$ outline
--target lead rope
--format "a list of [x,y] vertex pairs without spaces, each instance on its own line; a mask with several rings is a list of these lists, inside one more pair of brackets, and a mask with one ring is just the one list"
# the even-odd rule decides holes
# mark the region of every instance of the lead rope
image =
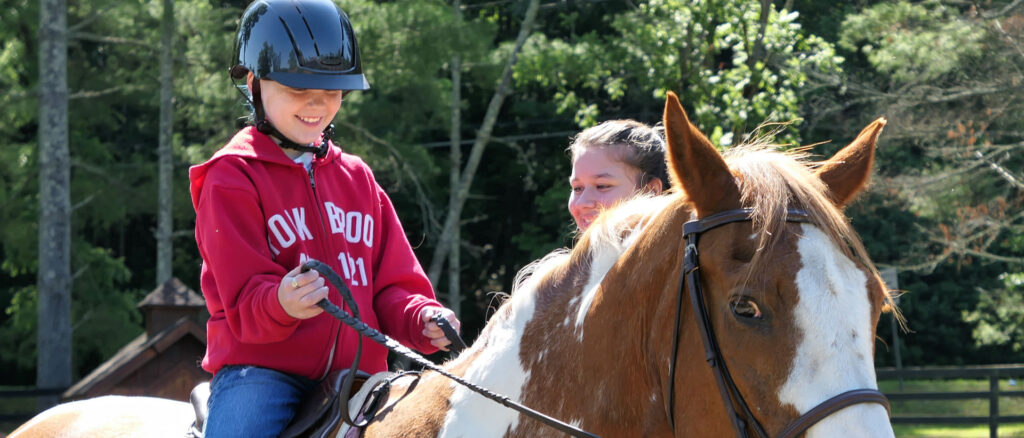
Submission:
[[[360,334],[384,346],[391,351],[407,358],[425,368],[436,372],[454,381],[487,398],[523,414],[571,436],[577,437],[598,438],[600,437],[558,420],[515,402],[505,396],[496,394],[485,388],[476,385],[450,373],[410,349],[351,315],[325,298],[316,304],[326,312],[355,330]],[[347,303],[351,298],[352,294],[348,287],[334,271],[327,265],[312,259],[302,264],[301,270],[305,272],[312,269],[325,276],[339,291]]]

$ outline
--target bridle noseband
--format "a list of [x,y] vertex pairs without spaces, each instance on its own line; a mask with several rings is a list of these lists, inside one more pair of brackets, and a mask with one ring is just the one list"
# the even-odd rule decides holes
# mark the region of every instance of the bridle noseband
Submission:
[[[709,318],[700,281],[697,245],[700,234],[719,226],[735,222],[751,221],[752,209],[736,209],[717,213],[707,217],[685,223],[683,231],[686,245],[677,299],[672,355],[669,370],[668,411],[669,421],[674,433],[674,388],[676,363],[678,354],[682,304],[684,287],[688,288],[691,304],[697,325],[701,333],[707,361],[711,367],[732,425],[738,437],[748,438],[748,429],[752,429],[757,437],[768,438],[767,434],[758,422],[740,393],[727,369]],[[854,404],[865,403],[878,403],[890,410],[888,399],[880,391],[865,388],[848,391],[828,399],[790,423],[780,434],[780,438],[796,437],[818,422],[837,411]],[[812,223],[810,216],[804,211],[789,209],[785,221],[797,223]],[[737,412],[736,406],[740,407],[743,412]]]

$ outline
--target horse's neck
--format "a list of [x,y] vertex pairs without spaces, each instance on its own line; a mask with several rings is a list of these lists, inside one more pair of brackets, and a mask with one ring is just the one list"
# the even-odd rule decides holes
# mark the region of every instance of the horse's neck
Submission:
[[[657,436],[664,433],[650,417],[664,415],[663,391],[658,389],[660,383],[645,353],[645,336],[649,333],[653,298],[645,296],[652,280],[636,277],[628,266],[614,265],[620,254],[595,248],[590,252],[581,250],[551,261],[518,288],[494,316],[474,344],[457,359],[444,365],[446,369],[476,384],[517,401],[530,408],[571,424],[583,424],[588,431],[602,431],[607,435],[640,433],[647,436]],[[535,421],[522,421],[518,413],[495,402],[483,400],[479,395],[434,373],[428,373],[415,392],[389,415],[393,426],[427,431],[422,436],[503,436],[507,430],[514,436],[562,436],[558,431]],[[444,414],[423,414],[428,409],[436,409]],[[606,274],[613,277],[601,284]]]
[[[659,389],[658,376],[647,355],[647,336],[651,331],[652,315],[657,307],[655,279],[645,273],[648,269],[642,265],[618,262],[623,259],[648,263],[631,241],[635,236],[619,235],[620,241],[581,241],[581,246],[563,266],[551,272],[529,290],[534,296],[531,301],[536,303],[531,320],[526,324],[518,347],[523,366],[530,374],[521,398],[527,405],[547,408],[546,412],[567,421],[581,421],[590,428],[608,431],[625,430],[650,436],[662,433],[649,418],[664,415],[663,391]],[[547,429],[539,427],[526,432],[548,433]]]
[[[651,225],[624,249],[623,253],[601,277],[601,282],[586,314],[586,320],[582,327],[582,346],[585,356],[583,362],[597,379],[590,384],[598,386],[592,407],[599,407],[604,403],[623,405],[623,409],[603,419],[609,430],[619,430],[614,426],[619,422],[639,421],[634,430],[641,431],[643,436],[661,436],[670,433],[665,424],[667,375],[662,366],[668,362],[667,346],[672,342],[660,338],[670,332],[664,325],[663,319],[670,319],[674,303],[670,298],[677,283],[676,245],[670,241],[679,237],[665,234],[664,230],[681,229],[681,220],[678,226]],[[605,262],[595,260],[594,266],[599,269]]]

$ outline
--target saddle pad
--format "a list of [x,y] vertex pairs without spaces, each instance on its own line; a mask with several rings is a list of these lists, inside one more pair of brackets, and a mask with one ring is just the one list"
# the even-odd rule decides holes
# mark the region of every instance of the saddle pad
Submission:
[[[349,417],[357,422],[360,420],[359,416],[365,401],[370,392],[375,388],[383,381],[388,380],[393,377],[396,373],[392,372],[379,372],[371,376],[364,382],[359,390],[349,398],[348,403]],[[350,429],[353,427],[343,421],[335,438],[346,438],[349,434]],[[361,431],[356,430],[352,436],[357,437],[361,435]]]

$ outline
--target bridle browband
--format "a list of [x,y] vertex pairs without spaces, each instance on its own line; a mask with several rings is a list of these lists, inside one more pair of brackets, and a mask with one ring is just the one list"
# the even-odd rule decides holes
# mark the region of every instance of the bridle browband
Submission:
[[[748,427],[757,437],[768,438],[768,435],[753,414],[737,388],[727,368],[710,320],[701,286],[697,245],[700,234],[720,226],[735,222],[751,221],[752,209],[746,208],[725,211],[685,223],[683,229],[686,244],[677,296],[673,350],[669,367],[668,412],[669,421],[674,433],[675,429],[674,412],[674,391],[675,371],[679,346],[679,338],[684,287],[688,289],[695,320],[701,334],[707,361],[712,370],[724,404],[737,437],[748,438]],[[844,392],[821,403],[792,422],[780,433],[779,438],[796,437],[818,422],[837,411],[854,404],[865,403],[878,403],[890,411],[888,399],[880,391],[865,388]],[[805,211],[789,209],[785,221],[797,223],[814,223]],[[740,406],[741,412],[737,412],[736,406]]]

